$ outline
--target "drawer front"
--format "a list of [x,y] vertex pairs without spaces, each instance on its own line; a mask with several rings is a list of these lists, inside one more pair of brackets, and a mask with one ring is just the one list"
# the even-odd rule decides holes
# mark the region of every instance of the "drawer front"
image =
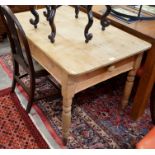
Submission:
[[77,82],[76,90],[76,93],[87,88],[99,83],[106,80],[116,76],[122,73],[124,73],[130,70],[132,70],[135,63],[135,61],[137,57],[138,56],[135,56],[128,58],[124,60],[120,61],[108,66],[104,67],[92,72],[84,74],[80,76],[80,74],[76,79],[75,77],[75,81]]

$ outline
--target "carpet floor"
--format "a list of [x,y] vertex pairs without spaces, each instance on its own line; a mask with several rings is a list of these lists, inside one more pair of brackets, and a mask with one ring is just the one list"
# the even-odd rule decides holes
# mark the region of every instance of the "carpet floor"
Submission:
[[[70,130],[70,134],[66,148],[123,148],[121,149],[130,148],[134,148],[136,143],[146,135],[149,130],[153,127],[151,120],[150,113],[149,109],[146,109],[144,114],[139,120],[135,121],[131,120],[130,115],[132,102],[130,102],[128,107],[120,113],[118,111],[118,107],[120,103],[126,78],[126,73],[99,84],[95,86],[85,90],[75,95],[72,108],[72,124]],[[41,118],[43,122],[51,134],[51,135],[60,146],[64,147],[61,140],[62,136],[62,123],[61,119],[62,109],[62,99],[52,100],[50,98],[46,98],[41,100],[34,104],[33,108],[37,111]],[[36,92],[36,96],[42,94],[43,96],[49,93],[53,94],[56,90],[49,81],[51,77],[45,77],[36,80],[37,86]],[[7,72],[8,76],[12,77],[12,66],[11,55],[7,54],[0,57],[0,63],[5,71]],[[24,79],[24,83],[25,81],[28,85],[28,79]]]
[[11,89],[9,88],[0,91],[0,148],[3,149],[33,149],[48,148],[48,146],[36,128],[24,109],[22,107],[15,93],[10,93]]

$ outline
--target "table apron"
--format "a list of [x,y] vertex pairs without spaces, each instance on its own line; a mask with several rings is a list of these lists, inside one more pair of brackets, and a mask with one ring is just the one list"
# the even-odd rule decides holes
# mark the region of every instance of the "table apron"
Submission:
[[[32,43],[30,43],[30,47],[32,56],[40,65],[44,68],[56,79],[59,84],[62,84],[62,73],[63,75],[65,71],[63,70],[55,63],[40,49]],[[30,42],[30,40],[28,41]]]
[[[124,73],[133,69],[138,55],[137,55],[130,57],[105,67],[102,67],[93,71],[86,73],[78,75],[69,75],[72,80],[76,83],[76,85],[74,93],[75,94],[81,91],[99,83],[118,75],[122,73]],[[31,42],[30,46],[33,58],[45,68],[57,81],[58,82],[62,85],[63,77],[66,73],[66,76],[68,73],[51,60],[49,57],[33,44]]]
[[101,68],[90,73],[87,73],[82,75],[75,78],[76,84],[76,86],[75,93],[79,92],[92,86],[104,81],[113,77],[122,73],[124,73],[133,69],[137,56],[133,56],[131,57],[121,61],[105,67]]

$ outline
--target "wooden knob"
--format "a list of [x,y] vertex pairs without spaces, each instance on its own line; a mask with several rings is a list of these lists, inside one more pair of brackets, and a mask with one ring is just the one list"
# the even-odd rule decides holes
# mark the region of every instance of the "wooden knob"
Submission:
[[115,66],[113,65],[108,67],[108,71],[111,72],[115,70]]

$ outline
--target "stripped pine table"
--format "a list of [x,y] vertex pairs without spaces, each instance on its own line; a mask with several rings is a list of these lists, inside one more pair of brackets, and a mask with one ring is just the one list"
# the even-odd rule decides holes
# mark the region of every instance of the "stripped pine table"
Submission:
[[63,104],[62,121],[62,132],[64,141],[66,142],[69,135],[69,130],[71,123],[71,116],[72,100],[75,94],[87,88],[113,77],[125,72],[128,72],[128,75],[124,91],[124,97],[123,95],[121,106],[124,107],[127,105],[128,101],[132,88],[136,71],[140,64],[142,58],[143,52],[151,48],[151,44],[146,42],[123,31],[113,26],[109,26],[105,31],[102,31],[98,19],[94,19],[93,25],[90,31],[94,34],[94,39],[87,45],[83,40],[83,29],[85,25],[87,18],[86,14],[81,12],[79,14],[79,18],[75,20],[73,13],[73,8],[69,6],[61,6],[57,11],[57,15],[55,21],[57,24],[57,40],[53,45],[47,37],[50,31],[50,28],[47,21],[43,14],[43,9],[38,10],[39,15],[41,19],[37,29],[34,29],[32,25],[28,22],[31,17],[31,13],[27,12],[16,14],[25,32],[29,42],[31,51],[33,58],[37,61],[60,83],[62,87]]

